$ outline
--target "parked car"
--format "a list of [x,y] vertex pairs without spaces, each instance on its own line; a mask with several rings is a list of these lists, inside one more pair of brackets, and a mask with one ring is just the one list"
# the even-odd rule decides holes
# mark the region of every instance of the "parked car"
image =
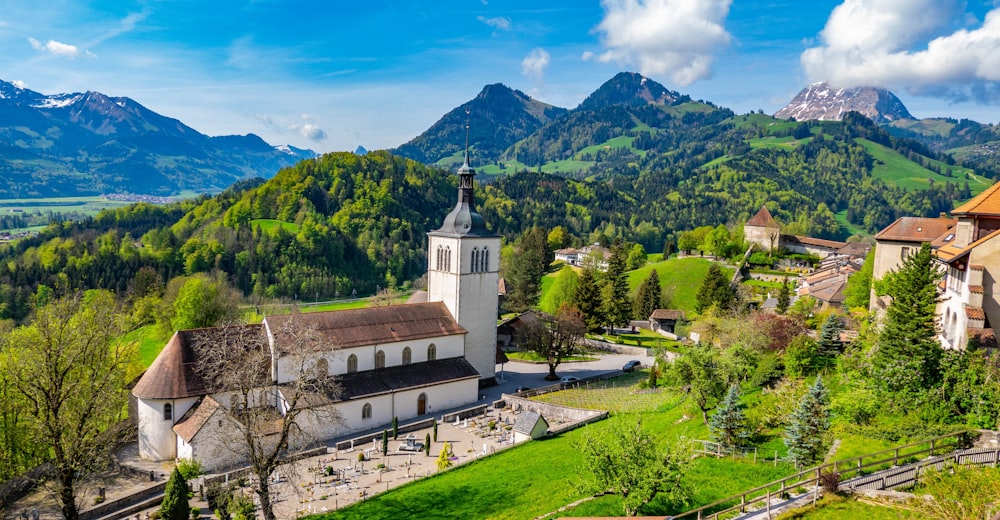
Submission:
[[637,369],[637,368],[641,368],[642,363],[638,360],[630,360],[624,364],[622,370],[625,372],[631,372]]
[[519,393],[529,391],[527,390],[531,390],[531,387],[525,386],[520,386],[515,389],[515,393]]
[[580,380],[576,377],[572,376],[563,376],[560,380],[560,384],[562,388],[566,388],[572,386]]

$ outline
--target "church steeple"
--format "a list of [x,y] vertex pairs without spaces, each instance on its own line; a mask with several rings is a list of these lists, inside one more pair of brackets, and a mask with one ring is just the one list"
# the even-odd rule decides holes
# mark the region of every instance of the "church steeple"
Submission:
[[467,120],[466,127],[466,141],[464,161],[457,171],[459,178],[458,197],[457,204],[445,218],[442,227],[433,232],[437,233],[464,236],[494,236],[486,227],[484,219],[475,211],[474,192],[474,181],[475,171],[470,165],[470,127]]

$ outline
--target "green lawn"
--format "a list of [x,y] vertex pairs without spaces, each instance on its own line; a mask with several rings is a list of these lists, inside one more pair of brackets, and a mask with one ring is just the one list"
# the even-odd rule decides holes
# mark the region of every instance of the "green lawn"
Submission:
[[794,148],[808,141],[807,139],[799,140],[791,136],[775,137],[770,136],[766,137],[751,139],[747,141],[751,148],[767,148],[790,149]]
[[272,219],[253,219],[251,222],[251,226],[256,226],[265,232],[272,232],[279,227],[291,233],[298,233],[299,229],[299,224]]
[[[512,351],[505,354],[512,360],[526,361],[543,363],[547,361],[547,359],[532,351]],[[584,356],[569,356],[563,358],[561,362],[579,362],[594,361],[599,358]]]
[[847,221],[847,210],[845,209],[834,214],[836,221],[840,224],[842,228],[846,230],[848,236],[853,235],[868,235],[865,230],[852,224]]
[[816,507],[809,505],[794,511],[789,511],[775,518],[779,520],[831,520],[854,519],[877,520],[905,520],[921,518],[917,513],[904,508],[899,508],[888,505],[878,505],[872,502],[862,501],[852,497],[843,497],[835,495],[827,495],[818,501]]
[[[694,313],[697,292],[712,262],[706,259],[698,257],[672,258],[665,261],[650,263],[643,267],[628,273],[630,290],[635,291],[652,270],[656,269],[663,289],[671,295],[671,308],[683,310],[688,314]],[[732,270],[722,268],[727,278],[732,275]]]
[[171,334],[164,335],[160,330],[158,326],[154,324],[141,327],[127,334],[124,338],[128,341],[136,341],[140,359],[140,361],[145,368],[149,367],[170,338]]

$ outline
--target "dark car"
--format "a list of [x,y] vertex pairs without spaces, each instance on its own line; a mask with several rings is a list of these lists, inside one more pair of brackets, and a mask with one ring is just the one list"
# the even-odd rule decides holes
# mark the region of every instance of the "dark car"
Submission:
[[520,386],[515,389],[515,393],[520,393],[525,392],[532,389],[530,388],[532,387],[524,386]]
[[631,372],[642,366],[641,362],[638,360],[631,360],[624,364],[622,370],[625,372]]
[[575,384],[580,380],[576,377],[572,376],[563,376],[560,380],[560,384],[562,388],[567,388]]

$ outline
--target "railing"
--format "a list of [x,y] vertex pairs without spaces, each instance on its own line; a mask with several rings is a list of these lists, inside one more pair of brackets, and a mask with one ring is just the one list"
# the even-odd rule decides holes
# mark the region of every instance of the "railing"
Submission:
[[570,383],[557,382],[546,386],[533,388],[528,390],[510,394],[519,397],[528,398],[553,392],[572,388],[589,387],[590,383],[616,378],[627,373],[619,369],[614,371],[580,379]]
[[870,454],[816,466],[786,477],[677,515],[672,519],[690,518],[719,520],[724,515],[735,512],[744,513],[753,504],[758,502],[769,503],[772,497],[781,497],[791,489],[818,484],[823,473],[837,473],[843,481],[843,475],[853,473],[854,477],[864,476],[877,468],[897,466],[902,459],[905,463],[920,455],[928,454],[932,456],[937,452],[950,451],[969,445],[969,432],[961,431],[919,442],[909,444]]

